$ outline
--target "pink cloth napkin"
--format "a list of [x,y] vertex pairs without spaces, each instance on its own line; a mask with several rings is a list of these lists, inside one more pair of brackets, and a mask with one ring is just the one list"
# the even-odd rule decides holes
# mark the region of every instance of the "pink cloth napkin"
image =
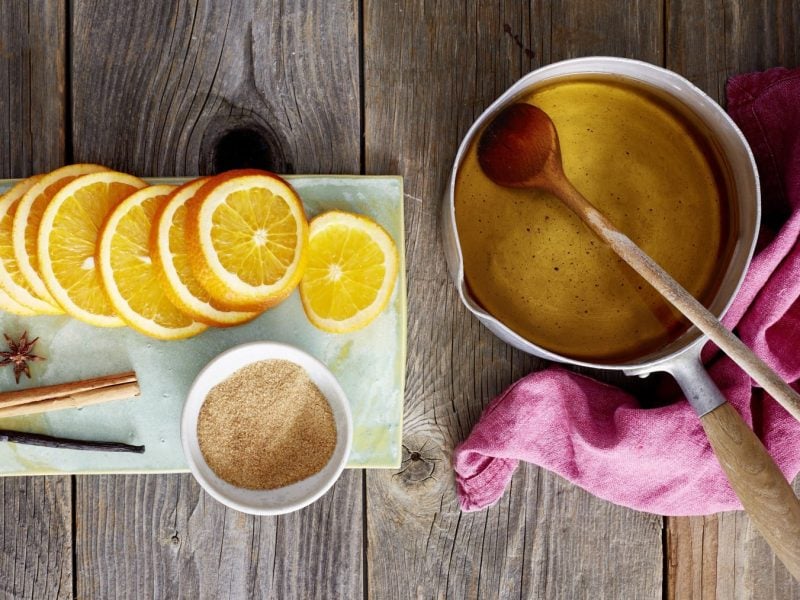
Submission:
[[[554,472],[599,497],[638,510],[667,515],[697,515],[742,508],[707,442],[698,418],[684,398],[659,408],[642,409],[634,397],[619,389],[553,366],[518,381],[489,404],[469,436],[453,453],[459,499],[464,511],[480,510],[500,499],[520,460],[534,463]],[[796,242],[800,233],[800,70],[778,69],[738,76],[727,82],[728,111],[747,137],[756,157],[762,182],[763,222],[759,247],[739,294],[723,321],[728,328],[735,327],[740,338],[789,382],[800,379],[800,247]],[[703,352],[711,375],[729,401],[754,429],[789,480],[800,471],[800,424],[762,390],[753,388],[749,377],[709,343]]]

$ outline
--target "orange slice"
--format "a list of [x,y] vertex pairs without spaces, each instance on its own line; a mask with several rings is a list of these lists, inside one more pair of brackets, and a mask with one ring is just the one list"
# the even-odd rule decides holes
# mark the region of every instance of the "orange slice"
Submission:
[[12,239],[15,255],[20,271],[35,295],[56,308],[60,308],[45,284],[39,271],[38,256],[38,236],[42,215],[54,195],[69,182],[82,175],[107,170],[104,166],[90,164],[77,164],[59,168],[43,176],[24,194],[18,204],[12,227]]
[[59,314],[64,311],[44,301],[36,295],[21,273],[14,254],[12,239],[12,232],[13,220],[20,198],[42,177],[38,175],[26,179],[18,183],[0,197],[0,290],[0,308],[9,312],[21,315],[44,314]]
[[218,306],[228,310],[258,311],[276,305],[287,297],[298,285],[305,267],[308,225],[301,201],[289,184],[277,175],[259,170],[240,170],[222,174],[210,179],[187,204],[186,238],[191,266],[194,274]]
[[309,245],[309,260],[305,274],[300,284],[300,294],[304,309],[310,321],[316,326],[326,331],[337,333],[351,332],[367,326],[385,309],[391,297],[397,276],[399,261],[397,249],[389,234],[378,224],[365,217],[340,211],[331,211],[314,218],[310,224]]
[[15,300],[4,290],[0,289],[0,310],[13,314],[21,316],[32,316],[37,314],[36,312],[20,304]]
[[211,325],[223,327],[243,323],[258,316],[258,312],[226,311],[215,302],[193,274],[190,265],[185,233],[185,225],[187,212],[186,204],[209,178],[199,178],[185,184],[173,192],[165,202],[161,204],[154,218],[150,244],[150,254],[165,290],[173,303],[182,311],[198,321]]
[[105,219],[118,204],[137,190],[146,187],[146,183],[133,176],[112,171],[101,171],[74,179],[55,194],[43,214],[39,230],[38,243],[38,259],[42,276],[49,290],[66,312],[72,316],[93,325],[109,327],[121,326],[125,324],[116,314],[105,292],[95,260],[95,254],[100,228]]
[[148,336],[165,340],[191,337],[207,329],[206,325],[196,321],[181,311],[171,302],[162,285],[150,256],[149,243],[154,215],[176,187],[167,185],[158,185],[142,189],[129,196],[114,209],[103,225],[99,239],[97,254],[101,277],[108,297],[117,313],[129,326]]

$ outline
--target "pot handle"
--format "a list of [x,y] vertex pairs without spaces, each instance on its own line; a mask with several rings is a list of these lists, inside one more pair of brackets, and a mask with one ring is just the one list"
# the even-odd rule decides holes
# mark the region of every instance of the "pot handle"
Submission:
[[667,370],[674,376],[689,401],[697,412],[710,443],[733,489],[756,527],[795,579],[800,580],[800,503],[793,490],[761,442],[738,413],[725,399],[700,362],[698,353],[687,352],[684,356],[672,362]]

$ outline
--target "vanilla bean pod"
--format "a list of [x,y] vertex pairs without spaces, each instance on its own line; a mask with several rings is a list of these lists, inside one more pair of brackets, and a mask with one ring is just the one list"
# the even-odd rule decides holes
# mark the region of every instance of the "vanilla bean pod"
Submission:
[[78,440],[25,432],[6,430],[0,430],[0,442],[4,441],[9,442],[55,448],[92,451],[117,452],[125,452],[141,454],[145,452],[145,445],[139,446],[113,442]]

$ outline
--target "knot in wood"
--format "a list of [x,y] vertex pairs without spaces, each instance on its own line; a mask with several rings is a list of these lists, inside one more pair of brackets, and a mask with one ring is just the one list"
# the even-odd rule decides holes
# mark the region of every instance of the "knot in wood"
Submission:
[[286,158],[281,137],[263,120],[240,115],[222,117],[212,120],[204,132],[201,151],[201,166],[204,173],[218,173],[235,169],[253,168],[282,173],[292,172],[292,165]]
[[213,161],[215,172],[222,172],[234,169],[252,168],[269,170],[271,165],[269,145],[266,140],[258,131],[251,129],[234,129],[226,133],[218,140],[215,148]]
[[403,450],[400,469],[393,475],[393,479],[398,480],[405,486],[417,486],[437,481],[439,477],[440,466],[441,462],[440,452],[427,440],[420,446],[411,446],[403,444]]

